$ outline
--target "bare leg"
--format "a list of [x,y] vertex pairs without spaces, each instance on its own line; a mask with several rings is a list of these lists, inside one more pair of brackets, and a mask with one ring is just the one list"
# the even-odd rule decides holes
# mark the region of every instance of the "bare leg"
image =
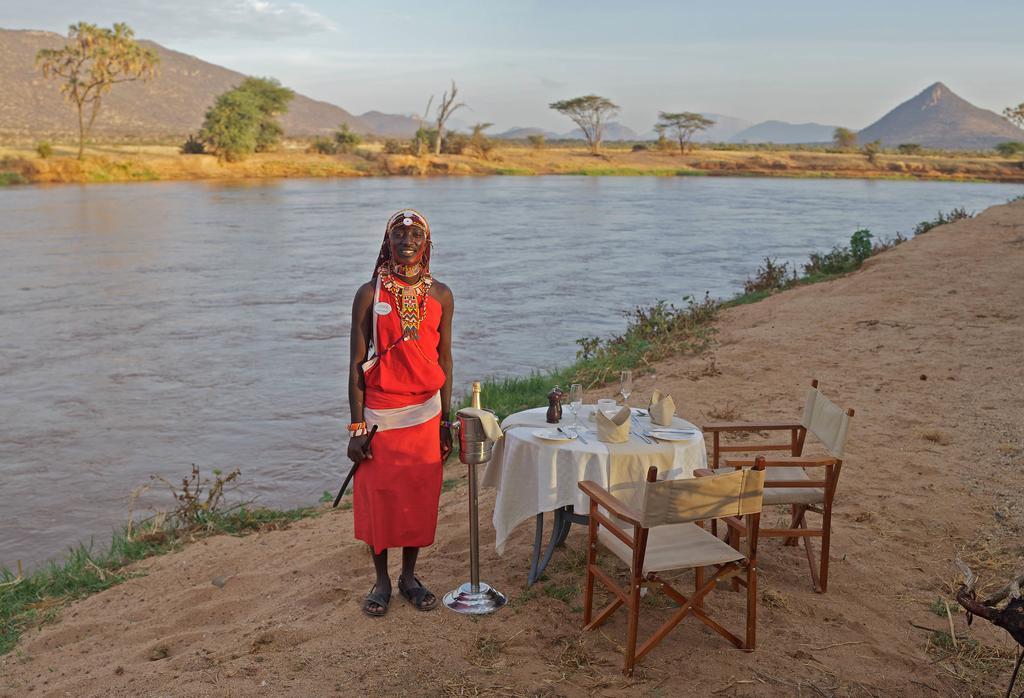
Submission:
[[[415,579],[415,568],[418,555],[420,549],[417,547],[403,547],[402,571],[400,577],[401,587],[407,590],[414,589],[421,585]],[[430,607],[435,604],[436,598],[433,593],[429,593],[423,597],[419,606],[422,608]]]
[[[372,553],[377,578],[375,584],[375,589],[388,597],[391,592],[391,582],[388,570],[388,550],[384,549],[380,554]],[[369,602],[368,609],[370,612],[375,613],[384,609],[375,602]]]

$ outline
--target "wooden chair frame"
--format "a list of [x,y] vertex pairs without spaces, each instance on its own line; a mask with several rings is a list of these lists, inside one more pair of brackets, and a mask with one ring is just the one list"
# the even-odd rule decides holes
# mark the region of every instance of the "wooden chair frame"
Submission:
[[[756,555],[761,513],[745,515],[745,522],[736,516],[719,517],[735,535],[730,537],[730,544],[738,550],[740,536],[746,536],[749,541],[747,556],[737,561],[714,565],[715,572],[705,580],[704,567],[695,567],[694,594],[688,598],[659,577],[655,570],[643,576],[643,568],[649,532],[641,523],[641,515],[593,481],[582,481],[578,486],[590,497],[588,551],[583,616],[584,629],[588,631],[598,628],[620,607],[626,605],[629,614],[628,635],[624,653],[624,674],[631,677],[636,663],[659,643],[688,615],[692,615],[740,649],[753,652],[756,642],[757,573]],[[746,587],[746,622],[744,635],[742,639],[709,617],[703,607],[704,597],[715,588],[718,582],[733,578],[735,588]],[[598,530],[601,525],[633,551],[628,588],[622,589],[597,563]],[[680,605],[679,609],[637,649],[642,586],[660,590]],[[612,602],[593,616],[594,582],[597,578],[614,596]],[[632,525],[632,537],[610,518],[600,511],[600,506],[619,519]],[[652,466],[647,472],[647,482],[656,482],[657,468]],[[711,470],[701,469],[694,474],[699,477],[714,475]],[[762,456],[753,464],[756,469],[764,469]]]
[[[833,502],[843,461],[839,458],[826,457],[818,458],[802,456],[807,430],[801,423],[754,422],[750,423],[715,423],[704,425],[703,432],[712,434],[712,468],[718,469],[722,453],[748,453],[766,451],[790,451],[790,455],[765,460],[766,467],[787,467],[824,468],[824,479],[791,481],[766,479],[765,488],[820,488],[824,490],[824,500],[821,505],[791,504],[791,527],[778,529],[762,528],[759,534],[764,537],[784,537],[786,546],[797,546],[802,537],[811,574],[813,589],[819,593],[827,592]],[[747,432],[752,431],[790,431],[789,444],[768,444],[748,443],[721,445],[720,434],[728,432]],[[736,469],[753,465],[753,459],[726,458],[724,466]],[[821,528],[809,528],[806,515],[809,511],[822,516]],[[821,551],[817,563],[811,538],[821,538]],[[819,383],[817,379],[811,381],[811,388],[817,389]],[[852,408],[845,412],[851,418],[856,413]],[[713,524],[713,531],[717,534],[717,529]]]

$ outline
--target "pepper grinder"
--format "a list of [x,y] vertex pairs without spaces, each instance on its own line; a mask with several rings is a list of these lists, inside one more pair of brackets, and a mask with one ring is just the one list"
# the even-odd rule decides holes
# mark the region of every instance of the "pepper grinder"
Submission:
[[548,395],[549,405],[546,414],[546,421],[549,423],[560,423],[562,416],[562,407],[561,403],[564,393],[557,384]]

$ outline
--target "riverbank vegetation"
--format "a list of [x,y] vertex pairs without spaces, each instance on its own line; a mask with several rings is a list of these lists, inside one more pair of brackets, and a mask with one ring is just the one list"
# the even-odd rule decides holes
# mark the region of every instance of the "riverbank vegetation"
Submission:
[[141,520],[131,520],[120,530],[114,533],[107,549],[98,552],[92,544],[81,544],[70,550],[64,559],[27,573],[17,563],[17,571],[0,566],[0,655],[11,652],[24,630],[56,620],[61,608],[71,601],[101,591],[144,573],[126,569],[130,564],[152,556],[175,550],[202,537],[219,534],[244,535],[254,532],[280,529],[295,521],[319,515],[327,509],[320,507],[308,507],[285,510],[254,507],[249,503],[226,506],[224,491],[241,476],[237,470],[225,475],[215,469],[212,481],[202,476],[194,465],[191,474],[175,485],[159,478],[154,479],[170,488],[173,507]]
[[94,144],[86,147],[84,160],[78,161],[74,144],[49,141],[43,157],[34,143],[0,146],[0,183],[74,183],[163,180],[297,178],[384,176],[575,175],[598,176],[743,176],[910,179],[1024,182],[1024,172],[1019,154],[1003,155],[996,151],[952,152],[879,148],[866,155],[862,150],[822,146],[788,146],[720,144],[689,144],[684,155],[670,140],[671,149],[661,149],[654,143],[605,143],[597,156],[579,142],[516,142],[493,139],[483,133],[488,124],[480,124],[475,134],[447,133],[438,154],[431,153],[437,140],[431,128],[424,131],[420,148],[411,141],[366,139],[360,142],[346,136],[337,148],[338,136],[285,141],[273,152],[258,152],[234,163],[196,148],[183,148],[184,138],[156,144]]

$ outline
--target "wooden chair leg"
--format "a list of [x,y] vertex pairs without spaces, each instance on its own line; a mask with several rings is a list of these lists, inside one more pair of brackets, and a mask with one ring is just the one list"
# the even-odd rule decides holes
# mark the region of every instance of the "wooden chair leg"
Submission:
[[[792,507],[791,521],[790,528],[798,528],[806,512],[806,507],[794,504]],[[787,537],[784,542],[784,546],[797,546],[800,540],[796,537]]]
[[747,572],[746,627],[746,632],[745,645],[743,649],[747,651],[754,651],[756,644],[756,624],[757,602],[757,573],[756,564],[748,564]]
[[583,623],[585,627],[591,622],[592,617],[593,593],[595,578],[593,567],[596,563],[597,549],[597,525],[595,513],[596,507],[592,502],[591,506],[588,537],[587,570],[584,597]]
[[831,505],[826,503],[823,514],[821,550],[819,581],[820,593],[825,593],[827,589],[829,566],[831,523]]
[[625,659],[623,673],[627,676],[632,676],[636,658],[636,650],[638,633],[640,602],[641,579],[637,571],[631,571],[628,633],[625,649]]
[[[694,587],[696,595],[704,584],[704,567],[696,567],[694,570],[695,585]],[[694,605],[695,608],[699,609],[703,609],[703,597],[701,596],[696,598]]]
[[[738,551],[740,548],[740,533],[735,529],[730,527],[728,533],[729,545]],[[734,575],[730,581],[732,591],[737,592],[739,591],[740,585],[738,580]]]

